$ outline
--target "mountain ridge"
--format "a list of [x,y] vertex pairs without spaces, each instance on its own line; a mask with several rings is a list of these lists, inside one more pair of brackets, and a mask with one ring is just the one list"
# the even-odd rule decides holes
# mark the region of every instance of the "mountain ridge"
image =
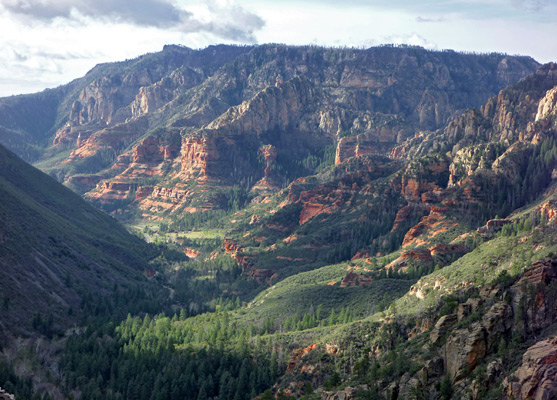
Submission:
[[[102,204],[114,207],[112,198],[125,199],[140,185],[142,193],[156,190],[150,185],[141,185],[141,180],[153,180],[158,175],[163,187],[177,175],[170,173],[118,175],[125,171],[134,150],[145,135],[157,134],[172,142],[182,138],[182,147],[195,146],[194,157],[198,152],[209,157],[219,157],[220,170],[231,170],[235,175],[220,182],[226,186],[239,184],[249,189],[264,177],[265,166],[257,160],[262,146],[272,145],[278,156],[268,168],[275,168],[274,181],[282,186],[298,177],[312,172],[312,168],[300,168],[298,164],[314,165],[317,157],[323,159],[323,145],[337,146],[338,162],[352,154],[387,153],[393,145],[409,136],[416,125],[422,129],[439,128],[458,110],[480,104],[496,91],[537,68],[538,64],[530,58],[499,55],[467,55],[451,52],[433,52],[411,47],[377,47],[364,50],[262,45],[245,47],[216,46],[201,50],[168,46],[162,51],[118,64],[105,64],[94,68],[83,79],[72,82],[72,94],[62,98],[53,127],[46,132],[53,144],[42,149],[28,139],[22,146],[39,156],[39,166],[81,192],[88,192]],[[264,102],[269,117],[277,121],[248,142],[235,144],[231,136],[225,148],[239,153],[230,159],[216,142],[194,143],[205,128],[220,126],[232,133],[231,118],[240,122],[251,102]],[[303,85],[315,93],[311,101],[304,100],[296,118],[286,110],[297,92],[282,92],[301,78]],[[172,171],[179,161],[175,155],[166,154],[161,164],[152,160],[153,166]],[[123,188],[128,184],[128,189],[112,191],[94,187],[102,181]],[[192,185],[190,177],[204,178],[192,170],[183,177],[182,189]],[[222,207],[208,198],[205,208]],[[218,190],[218,184],[207,184],[206,191]],[[25,135],[10,135],[25,142]],[[251,122],[256,130],[263,121]],[[241,113],[232,118],[234,106]],[[209,180],[223,178],[218,173]],[[298,149],[296,155],[288,152],[294,148]],[[192,160],[202,166],[204,160]],[[323,144],[312,144],[310,138]],[[250,152],[241,150],[247,145]]]

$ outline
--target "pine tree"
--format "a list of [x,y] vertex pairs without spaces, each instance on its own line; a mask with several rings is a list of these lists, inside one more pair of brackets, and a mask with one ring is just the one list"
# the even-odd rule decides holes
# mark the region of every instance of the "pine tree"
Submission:
[[207,394],[205,382],[204,381],[200,388],[198,393],[197,400],[206,400],[208,399]]
[[443,400],[448,400],[452,398],[453,392],[452,381],[449,375],[445,375],[441,383],[440,390],[440,394]]
[[333,307],[329,316],[329,325],[335,325],[337,322],[337,318],[334,307]]

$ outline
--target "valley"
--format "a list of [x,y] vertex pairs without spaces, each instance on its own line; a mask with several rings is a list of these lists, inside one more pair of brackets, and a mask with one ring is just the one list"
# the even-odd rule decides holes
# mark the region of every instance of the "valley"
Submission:
[[0,144],[0,181],[0,260],[2,313],[0,320],[0,386],[20,399],[272,399],[345,400],[368,399],[520,399],[557,397],[557,382],[552,374],[557,347],[557,64],[540,65],[529,57],[430,51],[414,46],[382,46],[363,49],[270,45],[252,46],[212,46],[197,51],[177,45],[124,62],[98,65],[81,79],[37,94],[0,98]]

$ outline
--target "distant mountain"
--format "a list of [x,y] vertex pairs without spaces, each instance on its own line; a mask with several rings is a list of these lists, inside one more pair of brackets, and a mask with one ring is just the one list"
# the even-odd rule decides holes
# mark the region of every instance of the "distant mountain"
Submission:
[[50,177],[24,162],[0,145],[0,298],[2,310],[0,320],[0,331],[22,333],[38,329],[44,332],[55,332],[82,317],[86,308],[88,313],[95,313],[87,307],[113,307],[112,297],[118,289],[122,294],[132,288],[137,289],[146,282],[142,272],[148,267],[147,260],[155,256],[155,250],[140,239],[128,233],[126,229],[111,217],[91,206],[78,196]]
[[145,217],[227,208],[233,200],[227,188],[236,186],[251,194],[275,192],[299,177],[315,173],[320,167],[361,154],[388,154],[393,147],[420,131],[438,129],[464,109],[480,105],[504,87],[535,71],[539,65],[531,58],[489,54],[461,54],[449,51],[434,52],[415,47],[376,47],[365,50],[264,45],[260,46],[211,46],[200,51],[177,46],[165,46],[162,52],[145,55],[134,60],[97,66],[84,77],[64,86],[37,94],[0,99],[0,141],[27,160],[108,209],[140,209]]

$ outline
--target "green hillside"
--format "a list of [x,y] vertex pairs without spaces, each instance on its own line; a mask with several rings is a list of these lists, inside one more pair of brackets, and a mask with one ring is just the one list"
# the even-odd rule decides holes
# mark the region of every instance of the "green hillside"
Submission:
[[83,312],[87,307],[114,306],[106,297],[114,293],[116,287],[126,291],[146,284],[142,271],[148,267],[147,260],[156,255],[155,249],[131,234],[111,217],[89,205],[75,194],[48,176],[19,159],[16,155],[1,147],[0,152],[0,219],[2,223],[0,234],[0,280],[3,308],[0,326],[6,332],[25,332],[38,327],[40,319],[49,323],[48,330],[56,331],[68,325],[68,321],[84,316]]

